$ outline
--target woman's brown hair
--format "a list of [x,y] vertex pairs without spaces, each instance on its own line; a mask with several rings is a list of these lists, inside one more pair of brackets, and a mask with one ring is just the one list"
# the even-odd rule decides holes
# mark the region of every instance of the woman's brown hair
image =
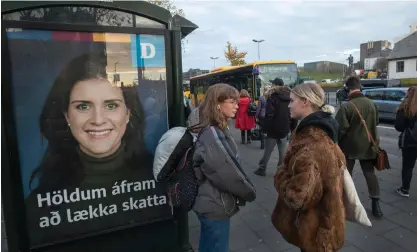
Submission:
[[239,96],[239,92],[233,87],[227,84],[220,83],[209,87],[201,104],[199,108],[200,123],[204,126],[214,125],[218,127],[223,130],[227,125],[227,119],[222,113],[218,107],[218,105],[228,99],[238,100]]
[[249,94],[247,90],[246,89],[242,89],[240,92],[240,98],[247,97],[249,97]]
[[408,89],[407,95],[399,107],[399,110],[404,110],[406,117],[413,118],[411,117],[417,116],[417,86],[413,86]]

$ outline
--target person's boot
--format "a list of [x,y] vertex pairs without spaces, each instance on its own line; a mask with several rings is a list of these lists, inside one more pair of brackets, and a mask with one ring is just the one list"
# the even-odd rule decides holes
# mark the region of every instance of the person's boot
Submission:
[[245,136],[244,131],[241,131],[241,144],[246,144],[245,141]]
[[249,130],[247,133],[247,144],[250,144],[251,142],[251,133]]
[[263,150],[265,148],[264,141],[261,141],[261,144],[260,149]]
[[373,216],[377,218],[381,218],[383,215],[382,211],[380,207],[379,200],[378,198],[372,198],[372,212]]
[[262,176],[266,176],[266,174],[265,170],[258,168],[254,173],[255,175]]

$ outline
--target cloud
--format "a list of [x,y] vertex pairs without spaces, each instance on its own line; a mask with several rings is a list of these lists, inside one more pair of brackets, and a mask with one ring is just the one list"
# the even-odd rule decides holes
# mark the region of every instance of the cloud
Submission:
[[[309,61],[326,60],[344,62],[348,55],[352,54],[355,60],[359,60],[359,45],[370,40],[391,40],[408,32],[410,23],[417,22],[416,12],[417,2],[403,1],[399,2],[391,1],[309,1],[241,1],[185,1],[174,1],[177,7],[183,9],[187,18],[198,25],[199,29],[187,37],[186,51],[183,55],[183,69],[193,68],[212,69],[213,63],[210,57],[220,57],[216,62],[216,66],[227,65],[224,55],[226,41],[230,41],[241,50],[247,52],[247,61],[257,61],[257,45],[251,39],[265,39],[260,45],[261,60],[291,59],[299,63]],[[400,12],[402,15],[393,15]]]

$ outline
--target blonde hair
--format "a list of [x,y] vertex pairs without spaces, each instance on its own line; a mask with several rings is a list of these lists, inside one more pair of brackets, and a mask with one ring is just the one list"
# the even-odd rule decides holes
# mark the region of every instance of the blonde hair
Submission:
[[266,92],[271,88],[273,87],[271,85],[267,85],[263,87],[262,87],[261,91],[261,95],[265,95]]
[[247,90],[246,89],[242,89],[240,92],[240,96],[241,98],[244,97],[249,97],[249,94]]
[[411,118],[415,116],[417,116],[417,86],[411,86],[408,90],[406,97],[405,97],[398,108],[398,110],[404,110],[406,117]]
[[333,106],[329,105],[325,105],[325,95],[324,91],[318,84],[310,83],[306,83],[304,84],[300,84],[293,88],[291,91],[293,94],[300,98],[306,99],[306,100],[310,101],[317,110],[321,110],[325,112],[331,113],[335,113],[335,109]]
[[204,98],[199,107],[200,122],[202,126],[207,126],[212,125],[217,126],[221,129],[226,128],[227,124],[227,118],[223,114],[218,107],[219,103],[221,103],[228,99],[238,100],[239,96],[238,90],[231,86],[223,83],[221,83],[210,86],[207,91]]

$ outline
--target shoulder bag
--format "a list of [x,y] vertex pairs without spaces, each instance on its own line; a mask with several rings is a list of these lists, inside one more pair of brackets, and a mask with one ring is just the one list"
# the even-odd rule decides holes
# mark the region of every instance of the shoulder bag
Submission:
[[352,104],[358,115],[360,117],[361,123],[364,127],[367,133],[368,140],[371,144],[373,146],[377,148],[377,156],[374,162],[374,167],[379,171],[387,169],[391,169],[387,153],[386,151],[382,149],[377,145],[368,128],[365,121],[359,111],[358,107],[352,102],[349,102]]

